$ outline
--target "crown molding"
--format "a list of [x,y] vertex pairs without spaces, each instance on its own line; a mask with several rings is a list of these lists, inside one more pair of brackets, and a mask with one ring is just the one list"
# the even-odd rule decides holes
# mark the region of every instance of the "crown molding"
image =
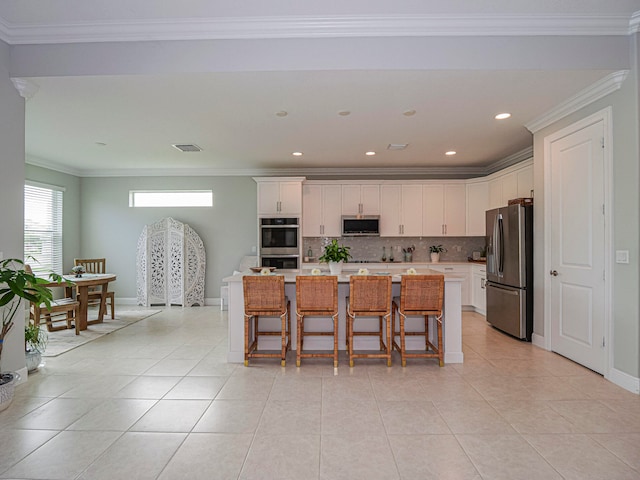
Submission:
[[232,169],[205,168],[181,169],[164,168],[152,169],[117,169],[83,170],[74,169],[54,162],[31,156],[27,157],[26,163],[32,165],[80,177],[92,178],[99,177],[149,177],[172,176],[249,176],[253,177],[292,176],[302,176],[315,179],[330,178],[405,178],[426,179],[430,178],[445,179],[466,179],[483,177],[531,158],[533,154],[533,148],[529,147],[486,166],[478,167],[423,167],[403,168],[391,167],[369,168],[300,168],[278,169],[274,168]]
[[528,123],[524,126],[534,134],[540,130],[592,103],[621,88],[622,84],[627,77],[629,72],[628,70],[621,70],[610,74],[602,79],[571,97],[554,108]]
[[206,19],[194,18],[163,20],[31,25],[9,25],[0,17],[0,38],[10,44],[42,44],[100,42],[183,40],[254,39],[287,38],[373,37],[450,36],[534,36],[547,35],[572,36],[629,35],[632,24],[636,29],[638,20],[635,13],[631,21],[628,16],[614,15],[452,15],[318,16],[254,17]]

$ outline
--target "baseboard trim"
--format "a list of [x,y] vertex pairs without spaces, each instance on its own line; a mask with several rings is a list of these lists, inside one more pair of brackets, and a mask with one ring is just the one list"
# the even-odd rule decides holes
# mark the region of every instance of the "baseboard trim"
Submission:
[[545,344],[545,337],[535,333],[533,333],[532,336],[532,344],[543,349],[548,350]]
[[613,383],[631,392],[636,394],[640,394],[640,378],[636,377],[616,369],[612,368],[609,373],[606,378]]

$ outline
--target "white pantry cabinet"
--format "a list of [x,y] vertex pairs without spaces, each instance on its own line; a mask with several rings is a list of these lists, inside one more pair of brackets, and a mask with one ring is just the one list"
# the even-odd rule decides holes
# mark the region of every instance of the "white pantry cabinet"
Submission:
[[302,185],[303,177],[294,177],[285,179],[278,179],[270,177],[253,178],[257,183],[258,215],[298,216],[302,215]]
[[414,237],[422,236],[422,184],[383,184],[380,188],[380,235],[383,237],[401,237],[403,236]]
[[342,215],[380,215],[380,184],[342,184]]
[[302,224],[302,235],[306,237],[317,237],[321,236],[338,237],[341,235],[341,219],[342,189],[341,185],[304,184],[302,190],[303,205]]
[[433,184],[423,185],[423,209],[422,236],[465,236],[466,232],[466,187],[464,183],[458,184]]

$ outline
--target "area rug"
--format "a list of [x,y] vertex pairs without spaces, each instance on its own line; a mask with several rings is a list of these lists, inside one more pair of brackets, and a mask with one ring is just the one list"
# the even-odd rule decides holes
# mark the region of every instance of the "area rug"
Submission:
[[[130,311],[116,311],[116,316],[115,320],[105,315],[105,320],[101,323],[93,324],[88,326],[87,330],[81,331],[79,335],[75,335],[75,329],[70,329],[52,332],[48,332],[48,343],[43,357],[56,357],[66,352],[130,325],[156,314],[161,310],[132,310]],[[91,311],[89,317],[91,320]]]

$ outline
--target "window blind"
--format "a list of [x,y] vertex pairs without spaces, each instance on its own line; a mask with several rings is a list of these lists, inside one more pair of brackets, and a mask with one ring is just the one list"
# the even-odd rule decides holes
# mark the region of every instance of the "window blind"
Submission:
[[25,205],[24,246],[25,262],[30,264],[35,273],[47,273],[51,271],[62,274],[63,270],[62,257],[62,226],[63,204],[63,190],[59,187],[47,186],[40,184],[25,184]]

